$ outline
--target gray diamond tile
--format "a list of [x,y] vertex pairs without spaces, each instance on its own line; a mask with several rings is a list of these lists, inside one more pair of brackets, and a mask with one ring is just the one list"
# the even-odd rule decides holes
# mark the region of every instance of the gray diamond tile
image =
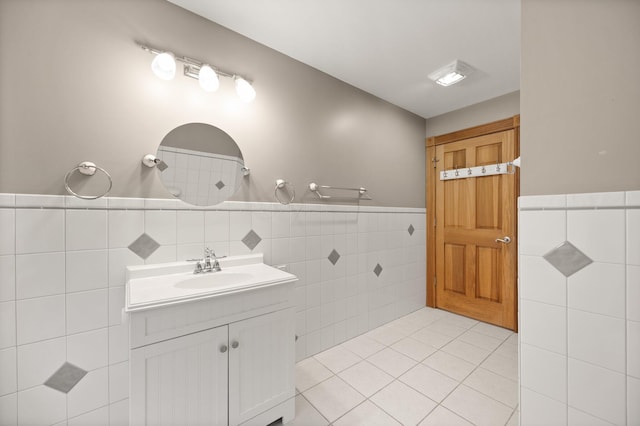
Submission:
[[43,384],[46,386],[64,393],[68,393],[88,372],[72,364],[66,362]]
[[378,278],[383,270],[383,269],[380,264],[377,264],[373,271],[376,275]]
[[411,223],[408,229],[408,232],[411,236],[414,233],[415,229]]
[[340,258],[340,255],[334,248],[330,254],[329,254],[328,259],[334,266]]
[[564,275],[568,277],[589,265],[594,261],[569,242],[565,241],[564,243],[550,251],[542,257]]
[[259,244],[262,239],[261,238],[257,233],[252,230],[250,230],[247,234],[242,240],[243,243],[251,250],[252,250]]
[[225,188],[225,186],[224,182],[220,181],[218,181],[215,185],[220,191],[224,186]]
[[145,233],[144,233],[139,237],[132,243],[127,247],[136,254],[143,259],[146,259],[157,250],[161,246],[156,241]]

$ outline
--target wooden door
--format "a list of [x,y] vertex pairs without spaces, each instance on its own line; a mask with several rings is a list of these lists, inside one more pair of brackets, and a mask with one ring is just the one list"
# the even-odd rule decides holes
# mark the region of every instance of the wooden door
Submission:
[[[516,281],[516,261],[517,251],[516,228],[516,174],[510,174],[476,177],[441,181],[439,171],[502,163],[514,160],[516,152],[515,131],[509,130],[436,146],[435,202],[436,287],[435,302],[437,307],[513,330],[517,328]],[[509,244],[498,240],[506,237],[510,239]]]
[[[229,361],[229,425],[238,425],[279,404],[295,396],[294,370],[295,362],[295,343],[294,312],[293,307],[234,323],[229,325],[229,340],[230,344]],[[278,418],[273,418],[265,422],[270,423]]]
[[131,386],[130,405],[131,425],[226,425],[228,418],[228,353],[227,349],[228,326],[220,327],[145,346],[131,351]]

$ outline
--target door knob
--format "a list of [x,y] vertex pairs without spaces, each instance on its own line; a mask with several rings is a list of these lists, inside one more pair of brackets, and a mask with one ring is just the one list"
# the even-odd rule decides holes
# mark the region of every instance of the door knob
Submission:
[[225,353],[227,350],[228,349],[226,345],[221,345],[219,349],[221,353]]
[[503,243],[505,244],[509,244],[511,242],[511,238],[508,236],[503,237],[505,238],[498,238],[494,241],[497,242]]
[[237,341],[233,341],[231,345],[234,349],[238,348],[239,344]]

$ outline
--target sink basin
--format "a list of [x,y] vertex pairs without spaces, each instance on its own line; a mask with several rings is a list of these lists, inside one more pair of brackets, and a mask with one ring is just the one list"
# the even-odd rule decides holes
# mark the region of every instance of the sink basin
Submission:
[[129,312],[164,306],[181,302],[214,297],[261,287],[290,283],[298,280],[295,276],[279,269],[264,264],[262,254],[228,257],[220,260],[221,271],[193,274],[195,262],[174,262],[163,264],[133,266],[127,267],[126,302],[125,310]]
[[227,286],[249,281],[252,277],[252,275],[247,273],[221,271],[219,272],[209,272],[196,275],[182,281],[175,283],[174,286],[181,289],[212,289],[224,286]]

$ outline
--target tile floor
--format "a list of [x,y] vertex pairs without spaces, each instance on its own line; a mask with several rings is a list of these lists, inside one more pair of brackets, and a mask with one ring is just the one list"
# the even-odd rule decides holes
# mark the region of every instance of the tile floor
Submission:
[[517,333],[440,310],[424,308],[302,361],[296,365],[296,418],[286,426],[334,425],[338,426],[377,425],[518,425],[518,370]]

